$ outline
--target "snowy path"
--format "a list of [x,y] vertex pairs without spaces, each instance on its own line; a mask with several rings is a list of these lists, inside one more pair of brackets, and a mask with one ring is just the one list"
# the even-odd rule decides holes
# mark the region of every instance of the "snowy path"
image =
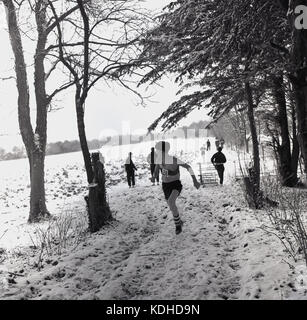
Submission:
[[116,220],[111,227],[105,228],[88,239],[78,251],[65,255],[48,265],[39,273],[31,272],[23,278],[15,279],[17,284],[10,285],[9,290],[0,291],[0,296],[5,299],[15,298],[36,299],[244,299],[256,299],[260,298],[280,299],[281,295],[279,285],[287,276],[287,265],[279,265],[276,270],[276,257],[280,252],[270,245],[270,239],[264,244],[260,230],[251,229],[251,225],[255,224],[249,211],[241,210],[238,199],[233,198],[234,192],[231,186],[203,188],[197,191],[191,187],[191,183],[185,182],[183,192],[178,202],[184,222],[183,231],[179,236],[175,235],[172,217],[168,210],[160,186],[140,186],[130,190],[123,186],[114,187],[110,196],[110,201]]

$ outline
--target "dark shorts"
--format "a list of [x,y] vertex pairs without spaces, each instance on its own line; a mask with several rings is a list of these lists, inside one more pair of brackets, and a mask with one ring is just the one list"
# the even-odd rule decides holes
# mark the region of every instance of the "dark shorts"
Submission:
[[176,180],[176,181],[168,183],[162,183],[162,187],[166,200],[168,200],[173,190],[177,190],[179,193],[180,194],[182,190],[182,185],[180,180]]

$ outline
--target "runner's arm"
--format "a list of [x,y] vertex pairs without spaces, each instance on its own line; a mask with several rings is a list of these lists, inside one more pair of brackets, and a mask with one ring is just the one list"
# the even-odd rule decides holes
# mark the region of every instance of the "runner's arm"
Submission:
[[211,161],[214,165],[215,159],[215,154],[214,154],[211,159]]
[[137,168],[132,160],[131,159],[131,164],[133,169],[137,171]]
[[182,161],[178,159],[177,158],[177,163],[180,167],[181,166],[187,170],[190,174],[192,178],[194,186],[198,189],[199,189],[200,185],[192,168],[189,164]]

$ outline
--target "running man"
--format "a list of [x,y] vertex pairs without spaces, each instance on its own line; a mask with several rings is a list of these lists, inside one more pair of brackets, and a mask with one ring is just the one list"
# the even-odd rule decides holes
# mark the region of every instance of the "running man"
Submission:
[[169,155],[170,145],[168,142],[162,141],[156,144],[155,148],[158,153],[158,160],[155,169],[154,177],[158,175],[160,170],[162,174],[162,187],[166,200],[171,211],[173,215],[174,220],[176,229],[175,230],[176,234],[182,233],[182,223],[177,206],[176,205],[176,201],[182,190],[182,185],[180,179],[180,166],[188,170],[193,180],[194,186],[199,190],[200,184],[197,180],[195,175],[190,165],[180,160],[173,156]]
[[147,159],[147,161],[150,165],[151,176],[151,180],[153,183],[154,186],[156,180],[158,185],[159,183],[159,171],[158,174],[156,177],[154,176],[156,161],[157,163],[157,153],[155,151],[155,147],[151,148],[151,152],[148,156]]
[[203,163],[205,163],[205,160],[206,148],[204,144],[200,149],[201,153],[201,155]]
[[223,185],[224,177],[224,172],[225,168],[224,167],[224,163],[226,163],[226,158],[224,154],[222,152],[222,147],[218,147],[218,152],[213,155],[211,159],[212,164],[214,165],[218,173],[220,181],[220,184]]
[[211,143],[209,139],[207,141],[207,151],[210,151],[211,147]]
[[217,137],[215,140],[215,145],[217,150],[218,149],[220,145],[220,141]]
[[135,172],[137,169],[132,160],[132,152],[129,152],[128,157],[126,160],[125,164],[125,168],[127,176],[127,180],[129,188],[134,187],[135,185]]

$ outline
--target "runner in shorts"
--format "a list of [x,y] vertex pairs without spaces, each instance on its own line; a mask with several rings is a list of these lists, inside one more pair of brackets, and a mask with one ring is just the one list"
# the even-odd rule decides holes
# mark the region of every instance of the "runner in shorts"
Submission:
[[158,175],[160,170],[162,174],[162,187],[166,200],[171,211],[173,215],[174,220],[176,229],[175,228],[176,234],[182,233],[182,223],[177,206],[176,205],[176,201],[182,190],[182,185],[180,179],[180,167],[187,169],[191,176],[193,180],[194,186],[199,190],[200,184],[197,180],[195,175],[190,165],[184,162],[173,156],[169,155],[170,145],[168,142],[162,141],[156,144],[155,148],[157,152],[158,156],[158,160],[155,169],[154,177]]

